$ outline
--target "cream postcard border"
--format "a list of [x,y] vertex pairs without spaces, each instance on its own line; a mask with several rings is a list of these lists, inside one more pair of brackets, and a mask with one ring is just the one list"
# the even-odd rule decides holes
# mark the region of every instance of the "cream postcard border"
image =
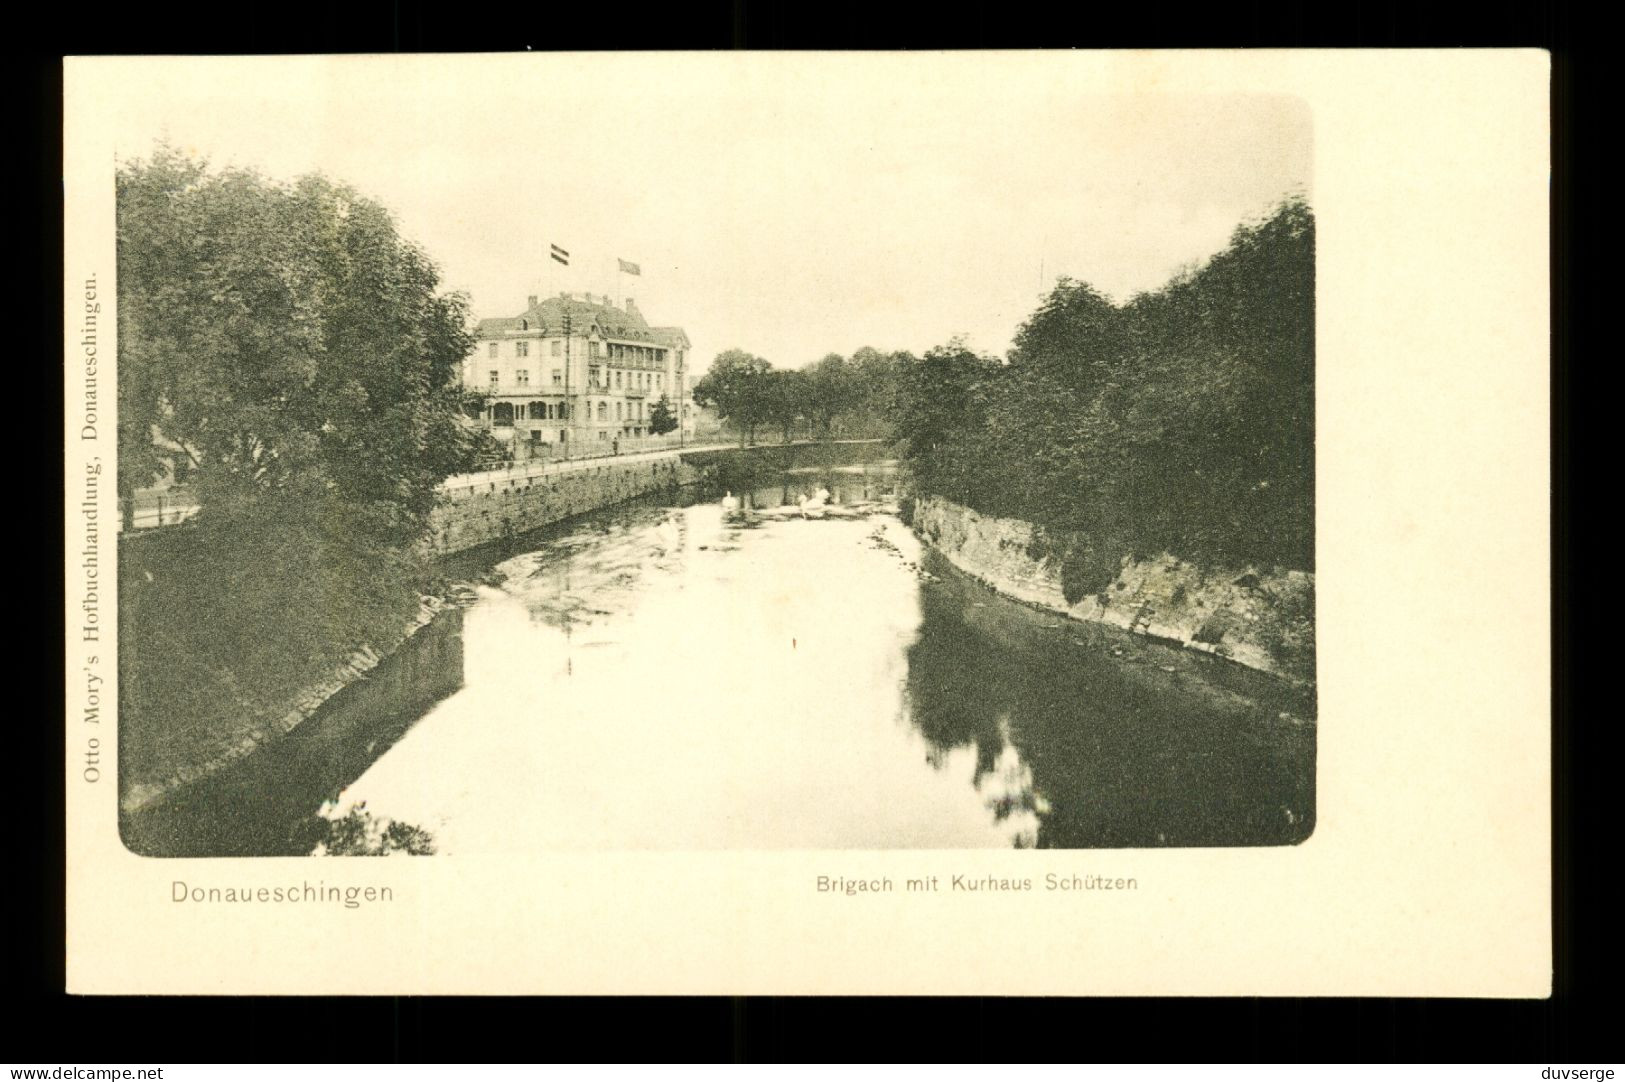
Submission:
[[[718,65],[751,65],[765,77],[852,78],[1048,79],[1059,92],[1279,93],[1302,97],[1313,111],[1317,272],[1319,766],[1316,833],[1299,847],[1219,850],[640,853],[542,854],[524,858],[157,860],[128,853],[116,832],[116,681],[113,138],[107,106],[124,87],[153,75],[273,89],[278,80],[312,76],[445,80],[454,93],[460,65],[570,63],[571,57],[71,58],[65,61],[65,189],[67,976],[72,993],[808,993],[1548,996],[1551,988],[1548,323],[1549,57],[1539,51],[1229,52],[640,55],[636,77],[657,83]],[[816,875],[1037,875],[1052,871],[1136,877],[1137,892],[832,896],[814,891]],[[173,904],[171,882],[258,888],[306,881],[392,888],[393,902],[363,906]],[[86,467],[100,462],[99,642],[83,642]],[[90,278],[99,302],[96,439],[83,439],[86,380],[82,322]],[[100,676],[101,722],[84,722],[89,670]]]

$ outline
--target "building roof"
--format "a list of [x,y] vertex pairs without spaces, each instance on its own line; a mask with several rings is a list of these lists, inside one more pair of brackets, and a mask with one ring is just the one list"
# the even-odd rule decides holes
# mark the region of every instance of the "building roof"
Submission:
[[669,348],[678,349],[690,348],[690,342],[682,328],[678,327],[651,327],[650,329],[655,341]]
[[569,313],[573,333],[596,333],[601,337],[623,341],[648,342],[673,348],[687,347],[687,339],[680,328],[651,328],[631,301],[624,310],[610,303],[608,298],[586,299],[572,295],[555,295],[539,299],[518,316],[480,320],[476,327],[476,337],[487,338],[529,332],[556,334],[561,332],[565,314]]

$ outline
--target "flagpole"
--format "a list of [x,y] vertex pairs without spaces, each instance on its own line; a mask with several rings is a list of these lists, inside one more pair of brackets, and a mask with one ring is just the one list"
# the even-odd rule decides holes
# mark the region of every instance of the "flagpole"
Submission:
[[[563,418],[564,422],[564,459],[569,460],[572,455],[577,416],[571,394],[571,376],[572,354],[571,344],[572,326],[567,291],[560,291],[561,308],[563,315],[561,328],[565,339],[564,356]],[[569,253],[554,243],[550,243],[549,258],[564,267],[569,265]]]

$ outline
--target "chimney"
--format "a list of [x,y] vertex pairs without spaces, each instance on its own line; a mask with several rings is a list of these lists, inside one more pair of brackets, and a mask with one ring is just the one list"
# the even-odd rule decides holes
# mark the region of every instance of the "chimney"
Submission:
[[538,299],[537,295],[528,295],[527,309],[534,309],[538,303]]
[[625,310],[630,314],[636,315],[639,314],[635,302],[634,298],[628,296],[625,300]]

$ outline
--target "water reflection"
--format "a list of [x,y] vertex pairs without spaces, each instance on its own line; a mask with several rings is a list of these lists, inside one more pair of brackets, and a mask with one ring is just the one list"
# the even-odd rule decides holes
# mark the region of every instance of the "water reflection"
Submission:
[[[1312,708],[1292,693],[1212,659],[1074,622],[1049,620],[953,573],[931,552],[924,563],[939,573],[922,590],[923,614],[919,636],[908,650],[908,687],[912,720],[935,748],[975,750],[977,779],[997,778],[1004,799],[1037,812],[1037,846],[1058,848],[1285,844],[1303,839],[1313,827],[1314,727],[1303,720]],[[1021,785],[1010,786],[1012,755],[1019,756]]]
[[1164,657],[1002,601],[928,553],[894,515],[892,474],[872,468],[791,473],[737,493],[738,508],[724,512],[720,492],[598,514],[528,539],[524,551],[488,569],[464,618],[466,688],[437,706],[344,793],[328,814],[340,818],[357,805],[425,830],[441,853],[536,851],[540,849],[887,848],[1270,844],[1301,838],[1312,814],[1312,729],[1271,721],[1288,710],[1266,693],[1234,689],[1184,657],[1166,674]]

